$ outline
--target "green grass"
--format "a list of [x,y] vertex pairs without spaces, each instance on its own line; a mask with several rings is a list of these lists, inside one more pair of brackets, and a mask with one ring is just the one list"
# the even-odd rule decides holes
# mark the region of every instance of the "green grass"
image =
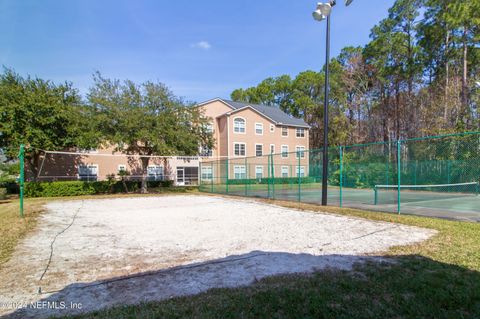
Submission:
[[46,202],[45,200],[41,199],[28,200],[28,204],[25,208],[25,213],[26,217],[22,219],[19,216],[19,204],[18,200],[6,200],[0,202],[0,267],[9,260],[18,242],[30,231],[35,228],[38,215],[42,212],[42,207]]
[[438,231],[437,235],[426,241],[415,245],[395,247],[381,255],[395,263],[372,263],[356,265],[353,271],[340,271],[332,270],[317,272],[310,275],[295,275],[271,277],[255,283],[247,287],[231,289],[213,289],[195,296],[176,298],[159,302],[152,302],[131,306],[121,306],[69,318],[290,318],[480,318],[480,223],[467,223],[421,217],[369,212],[351,209],[327,208],[306,204],[265,200],[282,206],[403,224],[434,229]]

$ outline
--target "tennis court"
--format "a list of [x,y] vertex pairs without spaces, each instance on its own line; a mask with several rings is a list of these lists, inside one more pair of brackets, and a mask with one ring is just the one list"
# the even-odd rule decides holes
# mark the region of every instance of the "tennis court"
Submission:
[[[410,214],[480,222],[480,132],[468,132],[464,133],[394,141],[332,147],[329,151],[328,178],[328,205],[396,213]],[[297,152],[273,154],[244,158],[236,158],[206,161],[201,163],[201,191],[250,197],[258,197],[321,204],[321,186],[323,166],[323,149]]]
[[[400,193],[401,199],[401,213],[433,217],[480,222],[480,196],[474,192],[465,192],[445,191],[441,192],[403,189]],[[241,185],[232,185],[228,187],[228,194],[226,185],[216,185],[214,189],[217,192],[231,195],[274,199],[292,201],[298,201],[306,203],[321,204],[321,185],[317,183],[302,185],[278,185],[274,186],[262,185],[249,186]],[[328,204],[332,206],[338,206],[361,209],[396,213],[398,208],[398,191],[393,189],[379,191],[377,202],[375,205],[375,189],[342,188],[341,195],[339,187],[331,186],[328,191]]]

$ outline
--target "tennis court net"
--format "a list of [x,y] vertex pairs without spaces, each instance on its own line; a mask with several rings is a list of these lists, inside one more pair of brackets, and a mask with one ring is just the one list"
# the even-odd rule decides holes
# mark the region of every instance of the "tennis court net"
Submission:
[[385,204],[393,204],[399,201],[403,203],[429,201],[456,198],[470,196],[479,196],[479,182],[471,182],[467,183],[444,184],[428,185],[374,185],[374,205]]

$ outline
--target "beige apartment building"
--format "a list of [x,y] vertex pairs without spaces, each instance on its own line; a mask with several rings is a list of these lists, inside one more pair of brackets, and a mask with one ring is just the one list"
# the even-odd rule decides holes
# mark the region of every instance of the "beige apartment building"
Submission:
[[[228,176],[229,179],[260,178],[273,175],[277,177],[308,176],[308,152],[302,152],[309,149],[309,125],[302,120],[290,116],[278,108],[269,106],[238,102],[217,98],[199,104],[203,111],[204,115],[210,119],[210,126],[216,142],[213,150],[203,150],[202,155],[209,157],[202,166],[202,179],[207,179],[211,176]],[[217,167],[206,163],[229,158],[228,172],[225,167]],[[273,172],[269,172],[268,154],[277,154],[273,157]]]
[[[197,105],[210,120],[210,128],[216,142],[212,150],[200,147],[199,156],[172,156],[168,157],[156,156],[151,157],[147,170],[147,179],[151,181],[172,180],[177,186],[198,184],[199,178],[207,179],[219,174],[226,175],[231,179],[252,178],[261,178],[268,175],[267,154],[280,154],[275,156],[274,175],[280,177],[308,176],[308,153],[303,151],[308,149],[309,137],[309,126],[302,120],[291,117],[276,107],[236,102],[217,98]],[[124,178],[131,180],[138,180],[142,178],[141,161],[137,155],[126,155],[116,151],[113,146],[90,150],[76,150],[72,152],[49,152],[42,154],[37,174],[27,171],[27,180],[35,179],[43,181],[74,180],[96,181],[111,178],[119,179],[124,171],[128,173]],[[228,172],[202,166],[201,176],[199,176],[200,161],[207,162],[220,159],[227,159],[231,165]],[[245,159],[252,164],[251,168],[244,165]],[[248,159],[254,157],[258,159]]]

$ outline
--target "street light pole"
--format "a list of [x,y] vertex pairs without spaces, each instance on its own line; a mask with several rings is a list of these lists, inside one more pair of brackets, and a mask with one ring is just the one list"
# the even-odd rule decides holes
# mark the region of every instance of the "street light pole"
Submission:
[[[326,3],[317,3],[317,8],[312,14],[314,19],[318,21],[322,21],[326,19],[327,24],[326,37],[326,52],[325,75],[325,83],[324,106],[324,119],[323,152],[322,177],[322,200],[321,202],[323,206],[327,206],[328,186],[328,136],[329,114],[328,112],[329,108],[329,71],[330,49],[330,27],[331,9],[336,5],[336,0],[330,0]],[[345,5],[347,6],[351,4],[353,0],[345,0]]]
[[328,137],[329,115],[329,71],[330,49],[330,20],[332,16],[328,15],[326,20],[327,24],[326,37],[326,53],[325,76],[325,82],[324,105],[324,126],[323,145],[322,186],[322,205],[326,206],[328,202],[327,196],[328,194]]

